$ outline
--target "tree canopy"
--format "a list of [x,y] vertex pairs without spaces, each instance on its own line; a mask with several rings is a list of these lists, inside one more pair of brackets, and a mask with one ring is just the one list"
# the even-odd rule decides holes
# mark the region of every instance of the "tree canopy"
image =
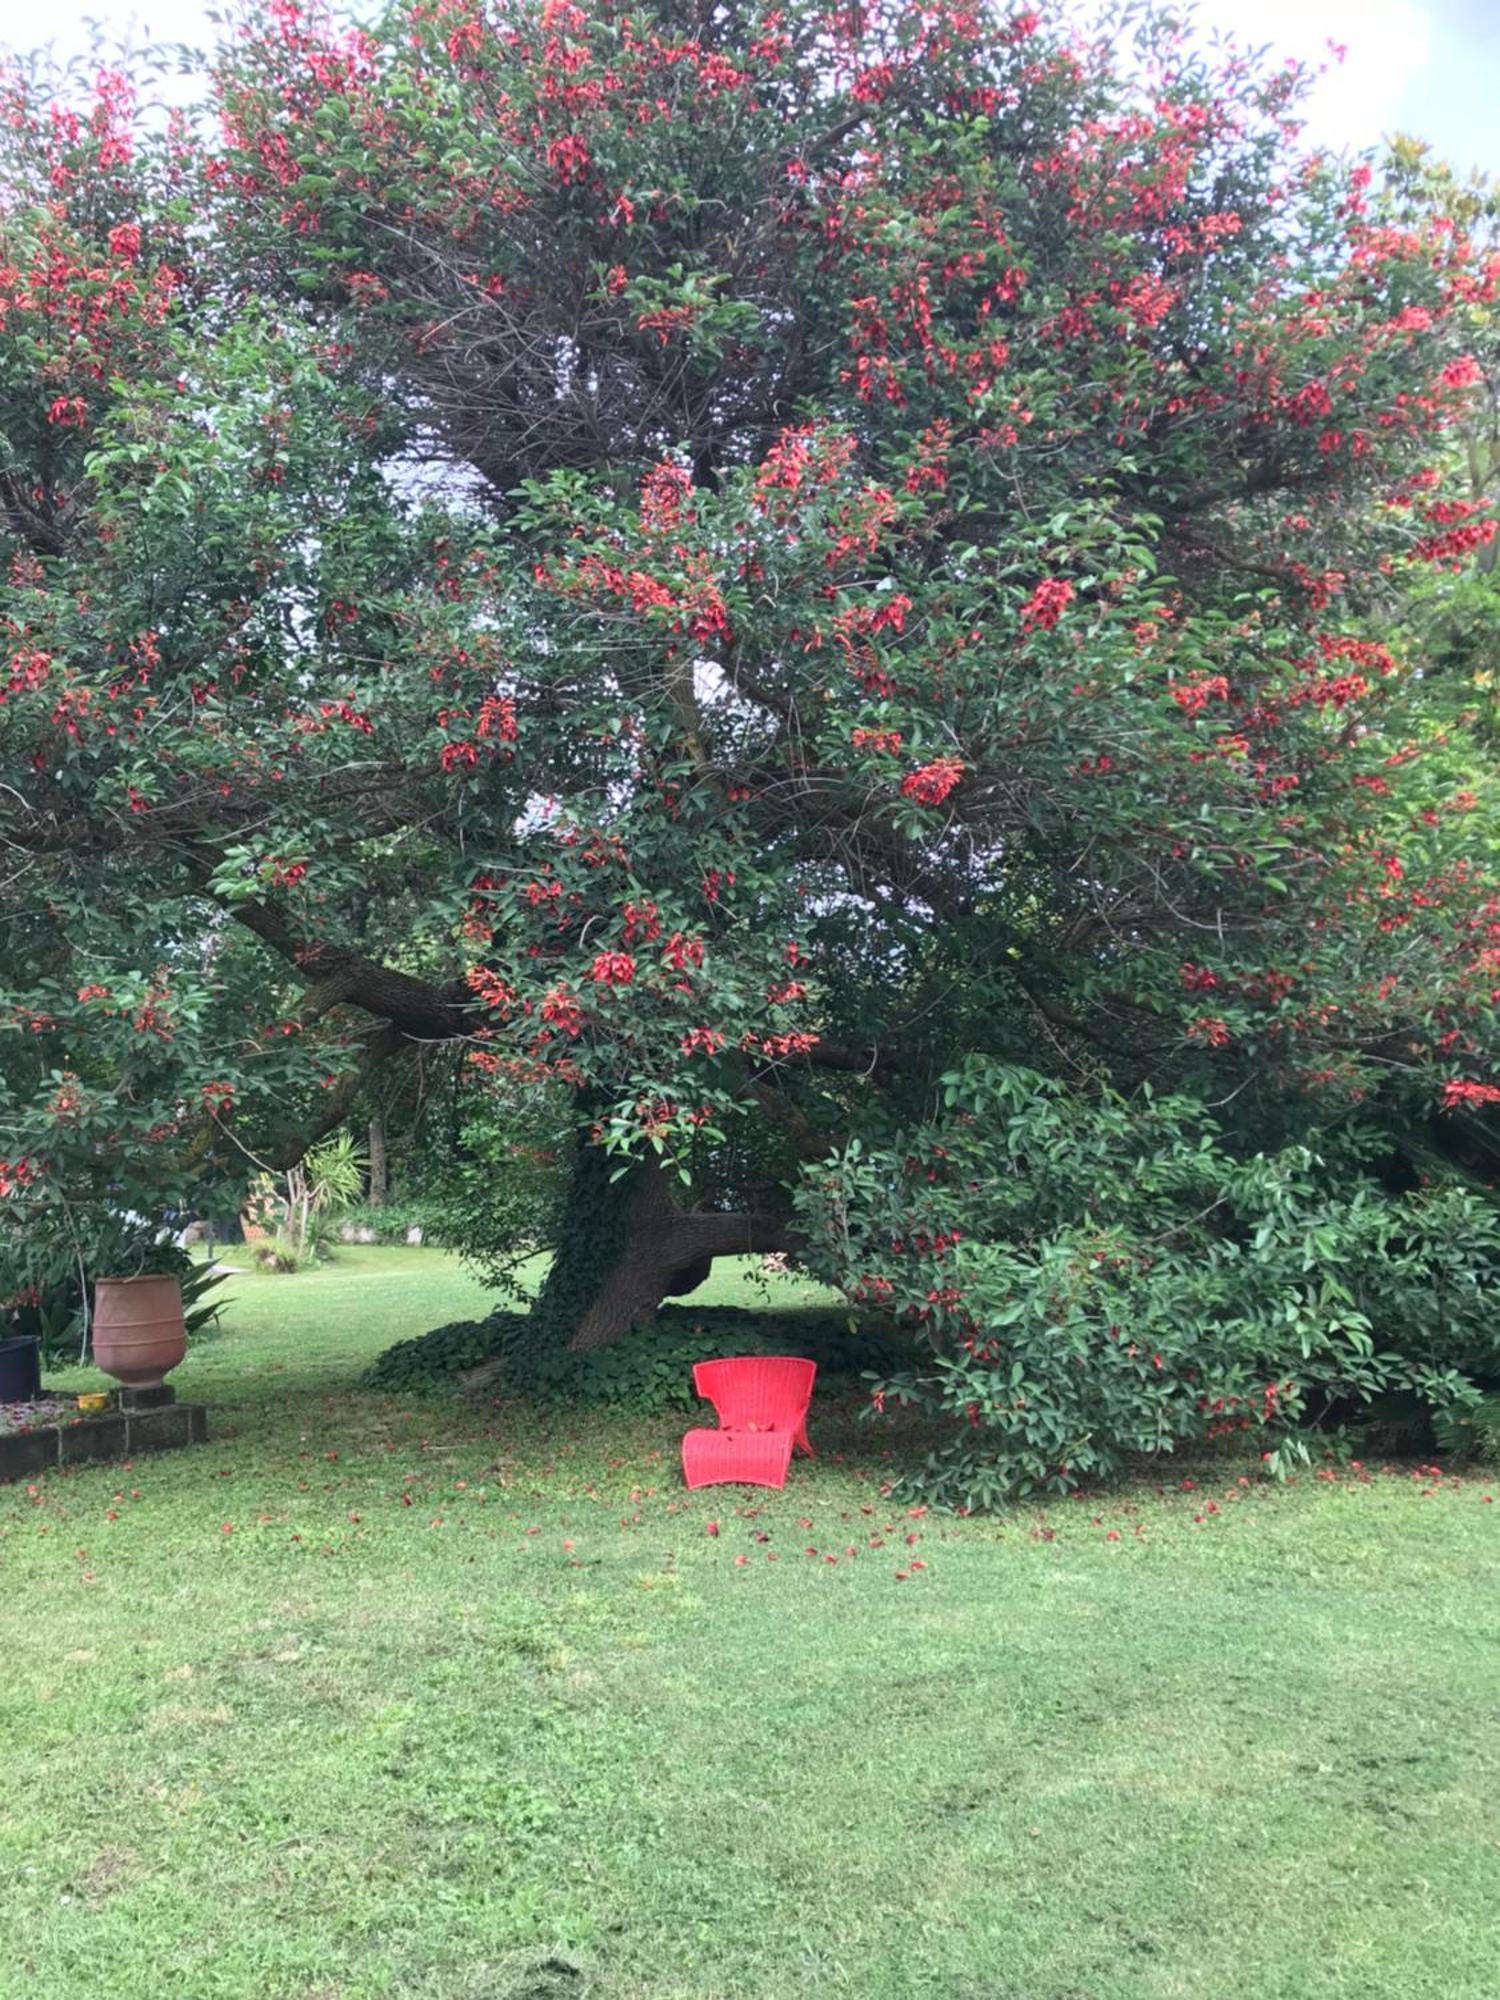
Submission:
[[122,72],[71,104],[19,69],[0,120],[0,538],[8,571],[1,709],[7,1192],[38,1205],[153,1198],[297,1152],[347,1117],[382,1064],[458,1062],[468,1090],[551,1092],[590,1151],[624,1164],[610,1253],[557,1303],[566,1337],[607,1341],[729,1249],[785,1246],[807,1164],[929,1114],[937,1079],[974,1057],[1025,1063],[1072,1090],[1177,1091],[1232,1111],[1249,1147],[1356,1118],[1399,1127],[1500,1100],[1493,1021],[1500,947],[1488,709],[1468,658],[1426,643],[1416,595],[1494,546],[1495,513],[1462,447],[1492,403],[1496,259],[1485,200],[1406,147],[1376,167],[1304,147],[1297,73],[1196,44],[1172,18],[965,6],[396,4],[367,30],[282,0],[242,22],[204,75],[211,116],[144,119]]

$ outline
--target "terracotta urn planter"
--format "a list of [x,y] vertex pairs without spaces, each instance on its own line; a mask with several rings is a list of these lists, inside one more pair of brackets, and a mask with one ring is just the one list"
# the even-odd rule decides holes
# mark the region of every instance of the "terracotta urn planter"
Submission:
[[186,1350],[186,1334],[180,1285],[176,1276],[144,1275],[126,1278],[106,1278],[96,1281],[93,1329],[93,1357],[97,1365],[129,1389],[158,1388],[167,1373],[181,1362]]

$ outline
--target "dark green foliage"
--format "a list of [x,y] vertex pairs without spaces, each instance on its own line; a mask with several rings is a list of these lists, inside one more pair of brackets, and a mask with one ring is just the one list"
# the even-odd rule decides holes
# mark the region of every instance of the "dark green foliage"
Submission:
[[879,1324],[863,1324],[840,1312],[762,1312],[743,1308],[666,1306],[654,1323],[607,1347],[576,1354],[558,1345],[538,1356],[526,1346],[528,1315],[500,1311],[481,1321],[454,1322],[384,1351],[366,1375],[368,1385],[390,1391],[432,1387],[485,1363],[525,1356],[519,1379],[507,1369],[500,1379],[540,1394],[621,1405],[643,1412],[695,1405],[691,1373],[695,1361],[745,1354],[796,1354],[816,1361],[822,1379],[854,1380],[864,1371],[899,1366],[907,1350],[899,1336]]
[[[539,1089],[529,1097],[494,1087],[460,1064],[447,1106],[437,1106],[422,1125],[418,1143],[405,1159],[401,1182],[402,1206],[424,1229],[427,1241],[458,1249],[481,1279],[512,1301],[528,1296],[518,1268],[553,1239],[568,1183],[574,1107],[552,1089]],[[379,1210],[360,1217],[378,1228]]]
[[1363,1456],[1419,1457],[1437,1453],[1446,1461],[1458,1465],[1500,1466],[1500,1392],[1485,1393],[1451,1409],[1434,1410],[1426,1400],[1411,1391],[1397,1391],[1375,1398],[1354,1434]]
[[389,1390],[432,1387],[503,1356],[526,1314],[498,1311],[481,1320],[447,1322],[424,1335],[397,1343],[380,1354],[362,1378],[368,1386]]

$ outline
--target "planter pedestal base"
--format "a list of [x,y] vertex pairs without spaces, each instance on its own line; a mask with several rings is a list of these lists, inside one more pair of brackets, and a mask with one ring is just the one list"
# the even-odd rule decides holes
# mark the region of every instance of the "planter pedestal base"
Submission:
[[149,1410],[163,1408],[176,1403],[175,1389],[166,1383],[150,1388],[133,1388],[123,1385],[117,1392],[116,1400],[118,1408],[123,1412]]

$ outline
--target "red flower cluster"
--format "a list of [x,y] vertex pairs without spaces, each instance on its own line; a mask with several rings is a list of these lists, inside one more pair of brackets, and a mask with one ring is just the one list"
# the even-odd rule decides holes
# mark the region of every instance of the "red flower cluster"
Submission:
[[1452,1079],[1443,1085],[1442,1106],[1443,1111],[1451,1111],[1463,1106],[1476,1106],[1500,1103],[1500,1087],[1470,1079]]
[[1204,1016],[1190,1022],[1187,1031],[1189,1039],[1200,1042],[1211,1048],[1224,1047],[1231,1038],[1229,1027],[1221,1018]]
[[1178,684],[1171,689],[1173,699],[1187,716],[1197,716],[1203,711],[1212,697],[1227,701],[1229,692],[1226,676],[1216,675],[1202,679]]
[[504,696],[489,696],[481,703],[475,727],[478,738],[513,744],[518,739],[518,728],[515,704],[511,698]]
[[761,1053],[774,1058],[782,1058],[789,1055],[806,1053],[818,1044],[820,1038],[817,1034],[808,1032],[793,1032],[780,1035],[760,1038],[758,1045]]
[[39,1170],[37,1163],[25,1157],[12,1161],[0,1159],[0,1198],[5,1198],[22,1191],[37,1177]]
[[587,143],[578,134],[567,134],[549,143],[546,149],[547,163],[562,184],[566,185],[583,181],[587,176],[591,162]]
[[514,988],[496,973],[484,966],[474,966],[468,971],[466,983],[485,1006],[505,1016],[509,1014],[518,997]]
[[696,1054],[714,1055],[724,1046],[725,1038],[721,1032],[705,1026],[696,1026],[682,1037],[679,1045],[683,1055],[691,1057]]
[[673,931],[663,948],[663,957],[666,963],[678,971],[702,967],[704,947],[700,939],[690,937],[680,931]]
[[48,653],[34,649],[14,652],[9,662],[9,676],[0,683],[0,704],[4,703],[9,695],[33,690],[42,684],[51,673],[52,657]]
[[962,760],[951,756],[936,759],[916,769],[903,780],[901,790],[903,795],[925,805],[936,806],[944,802],[963,777],[965,769]]
[[628,953],[621,951],[608,951],[596,955],[591,970],[591,976],[597,985],[622,986],[630,984],[634,978],[636,967],[635,959]]
[[541,1012],[544,1022],[575,1039],[582,1030],[584,1018],[580,1004],[564,984],[559,984],[548,991],[542,1001]]
[[1064,579],[1045,579],[1035,587],[1031,595],[1021,607],[1021,631],[1026,632],[1036,629],[1051,629],[1056,626],[1063,612],[1073,600],[1075,593],[1073,586]]

